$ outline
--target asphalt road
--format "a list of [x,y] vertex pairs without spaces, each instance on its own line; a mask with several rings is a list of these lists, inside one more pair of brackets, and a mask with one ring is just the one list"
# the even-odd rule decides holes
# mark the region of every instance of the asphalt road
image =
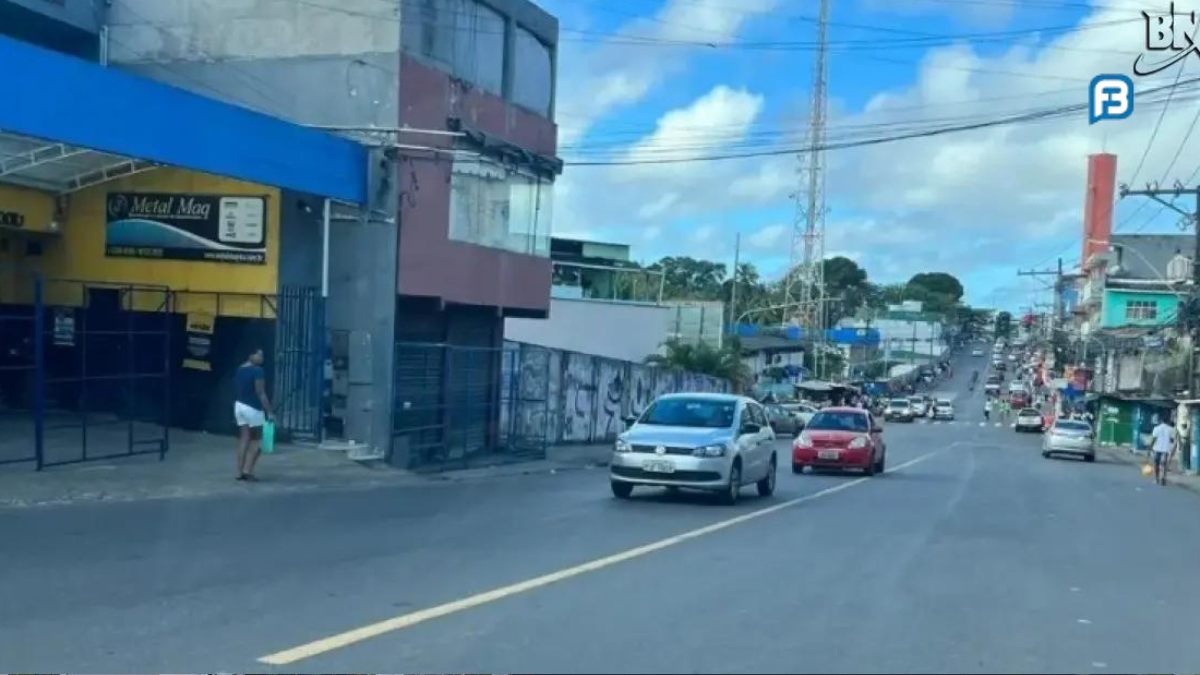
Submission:
[[[845,672],[1194,672],[1200,660],[1194,625],[1200,603],[1200,500],[1185,491],[1157,488],[1126,466],[1040,458],[1039,438],[981,422],[982,399],[962,386],[971,367],[969,358],[958,365],[958,382],[942,388],[958,398],[957,424],[888,424],[890,474],[880,477],[781,474],[777,496],[760,500],[749,487],[740,506],[726,508],[703,496],[644,491],[627,503],[612,499],[602,470],[507,478],[478,483],[210,500],[180,500],[0,511],[0,672]],[[257,660],[282,653],[272,665]]]

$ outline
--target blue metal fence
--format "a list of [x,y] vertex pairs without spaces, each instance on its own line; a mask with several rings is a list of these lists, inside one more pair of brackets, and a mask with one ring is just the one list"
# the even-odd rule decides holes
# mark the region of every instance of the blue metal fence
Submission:
[[326,348],[326,336],[324,298],[320,297],[319,289],[308,287],[282,287],[276,299],[276,343],[275,390],[279,399],[276,407],[277,427],[281,431],[299,440],[320,440],[324,416],[324,367]]

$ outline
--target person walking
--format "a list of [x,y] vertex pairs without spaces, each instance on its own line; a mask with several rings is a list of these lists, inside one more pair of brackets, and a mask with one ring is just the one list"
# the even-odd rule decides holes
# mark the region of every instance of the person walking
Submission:
[[990,397],[985,400],[984,411],[985,421],[990,421],[990,416],[992,409],[992,400]]
[[1151,435],[1152,442],[1151,451],[1153,456],[1154,478],[1159,485],[1164,486],[1168,483],[1166,479],[1169,463],[1173,459],[1176,446],[1176,436],[1174,427],[1165,418],[1161,418],[1153,429]]
[[263,352],[261,348],[253,351],[235,373],[235,394],[234,415],[239,431],[237,457],[238,474],[236,480],[257,481],[254,471],[261,452],[260,444],[265,423],[274,419],[273,409],[265,388],[265,374],[262,365],[264,360]]

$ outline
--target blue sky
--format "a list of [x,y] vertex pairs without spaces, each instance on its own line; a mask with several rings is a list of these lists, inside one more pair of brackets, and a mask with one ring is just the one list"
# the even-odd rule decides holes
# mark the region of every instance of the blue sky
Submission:
[[[1016,277],[1017,268],[1053,264],[1060,253],[1070,267],[1078,256],[1087,153],[1105,150],[1118,153],[1122,181],[1191,173],[1193,161],[1170,162],[1196,111],[1194,101],[1171,105],[1144,163],[1140,162],[1158,115],[1150,109],[1125,121],[1088,125],[1085,115],[1020,128],[982,131],[827,153],[827,253],[854,256],[877,282],[901,281],[920,271],[945,270],[962,277],[972,303],[1015,307],[1048,298],[1039,282]],[[562,156],[569,161],[689,157],[797,145],[807,119],[813,51],[802,43],[814,42],[817,0],[547,0],[542,4],[561,19],[558,107]],[[833,3],[829,88],[831,141],[949,119],[966,120],[1085,101],[1087,81],[1100,72],[1127,72],[1144,39],[1136,4],[1106,0],[1103,7],[1067,0],[840,0]],[[568,167],[558,186],[554,217],[555,233],[634,244],[634,257],[649,261],[665,255],[691,255],[732,262],[735,233],[743,234],[743,254],[771,278],[782,274],[788,263],[796,160],[787,155],[727,161],[626,167]],[[1158,209],[1142,208],[1121,230],[1170,231],[1170,218],[1146,219]],[[902,44],[915,35],[944,36],[935,46]],[[1138,208],[1122,203],[1118,222]],[[764,49],[763,43],[792,43],[785,48]]]

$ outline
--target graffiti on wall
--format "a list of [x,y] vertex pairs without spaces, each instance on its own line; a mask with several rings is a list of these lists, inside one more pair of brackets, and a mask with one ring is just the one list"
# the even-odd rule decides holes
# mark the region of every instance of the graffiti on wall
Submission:
[[520,355],[515,365],[517,382],[505,381],[503,391],[508,392],[501,415],[507,429],[525,439],[541,440],[548,443],[583,443],[612,441],[625,428],[623,416],[642,414],[656,397],[675,392],[719,392],[728,390],[728,382],[699,374],[674,371],[582,354],[511,342],[506,345]]
[[620,362],[604,359],[599,362],[598,397],[598,415],[594,440],[614,440],[623,429],[622,415],[626,393],[626,365]]

